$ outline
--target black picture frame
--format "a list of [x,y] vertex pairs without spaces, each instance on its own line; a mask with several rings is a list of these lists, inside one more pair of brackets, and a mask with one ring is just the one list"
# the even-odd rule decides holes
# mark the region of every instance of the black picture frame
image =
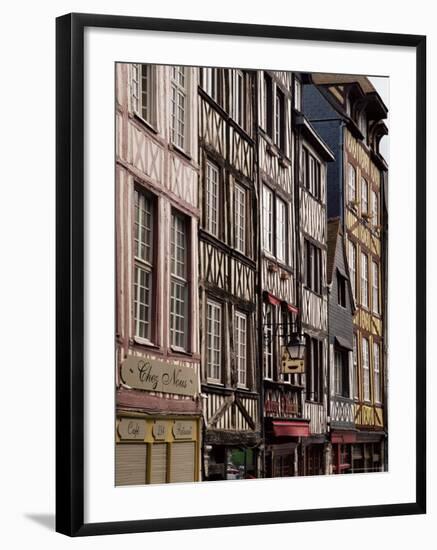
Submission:
[[[419,514],[426,512],[426,260],[426,36],[229,23],[87,14],[67,14],[56,20],[56,130],[57,134],[56,263],[56,376],[56,531],[71,536],[78,536],[251,525]],[[320,509],[247,513],[212,516],[182,517],[101,523],[84,523],[84,267],[84,33],[85,27],[96,27],[271,38],[396,46],[415,48],[417,64],[416,85],[416,189],[417,195],[416,218],[416,305],[416,461],[416,500],[404,503]]]

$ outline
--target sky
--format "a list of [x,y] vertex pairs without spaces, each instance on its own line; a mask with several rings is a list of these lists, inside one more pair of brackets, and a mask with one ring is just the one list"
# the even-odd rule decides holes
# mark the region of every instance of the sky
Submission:
[[[381,98],[389,110],[388,118],[385,122],[388,128],[389,128],[390,107],[389,102],[389,77],[368,77],[372,83],[379,94]],[[389,135],[383,137],[380,144],[380,151],[385,160],[389,163]]]

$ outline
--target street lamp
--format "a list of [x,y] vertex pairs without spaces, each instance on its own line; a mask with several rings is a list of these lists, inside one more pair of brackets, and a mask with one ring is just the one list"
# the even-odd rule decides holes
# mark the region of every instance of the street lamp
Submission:
[[304,359],[305,351],[305,340],[297,333],[292,333],[288,342],[286,346],[289,356],[291,360],[300,360]]

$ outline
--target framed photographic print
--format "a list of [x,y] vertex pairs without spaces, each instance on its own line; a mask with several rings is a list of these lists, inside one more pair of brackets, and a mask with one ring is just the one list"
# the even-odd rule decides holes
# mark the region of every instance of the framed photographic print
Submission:
[[72,536],[201,528],[425,513],[425,329],[425,37],[421,36],[69,13],[57,19],[57,531]]

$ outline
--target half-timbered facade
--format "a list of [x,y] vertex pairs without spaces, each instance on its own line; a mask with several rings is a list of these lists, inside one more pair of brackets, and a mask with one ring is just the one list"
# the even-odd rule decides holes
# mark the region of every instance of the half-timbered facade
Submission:
[[201,365],[204,429],[204,478],[209,480],[259,476],[259,457],[258,446],[261,440],[259,401],[256,277],[257,263],[257,219],[258,203],[255,191],[254,122],[254,73],[248,71],[203,68],[198,93],[200,182],[199,189],[200,222],[199,239],[199,288]]
[[309,436],[303,439],[300,458],[301,466],[300,470],[303,475],[320,475],[328,472],[329,452],[327,445],[327,404],[328,320],[327,271],[327,189],[326,184],[327,166],[334,158],[330,150],[316,132],[314,128],[302,113],[296,113],[296,145],[299,162],[297,173],[299,194],[298,223],[299,233],[299,286],[301,317],[301,329],[305,337],[306,348],[305,371],[302,381],[304,388],[304,417],[309,420]]
[[201,426],[198,277],[199,169],[197,131],[197,102],[198,70],[193,68],[136,64],[116,64],[116,71],[116,255],[116,470],[115,485],[196,481],[200,479]]
[[328,283],[328,326],[329,340],[328,363],[328,396],[329,440],[331,447],[329,473],[352,473],[352,457],[353,445],[357,439],[357,432],[355,428],[355,410],[354,397],[358,395],[357,377],[353,370],[356,366],[355,357],[353,353],[354,346],[353,317],[355,308],[341,223],[339,217],[328,221],[328,259],[327,263]]
[[330,217],[339,216],[344,230],[350,276],[356,307],[354,318],[354,368],[357,375],[354,411],[354,422],[358,430],[357,439],[352,451],[352,471],[376,471],[386,468],[386,391],[386,359],[384,331],[386,294],[385,290],[386,272],[386,225],[387,221],[386,200],[387,165],[379,150],[380,138],[388,132],[383,120],[387,117],[387,109],[368,78],[348,75],[311,75],[304,89],[304,106],[307,116],[311,119],[318,132],[334,151],[336,161],[329,172],[328,201]]

